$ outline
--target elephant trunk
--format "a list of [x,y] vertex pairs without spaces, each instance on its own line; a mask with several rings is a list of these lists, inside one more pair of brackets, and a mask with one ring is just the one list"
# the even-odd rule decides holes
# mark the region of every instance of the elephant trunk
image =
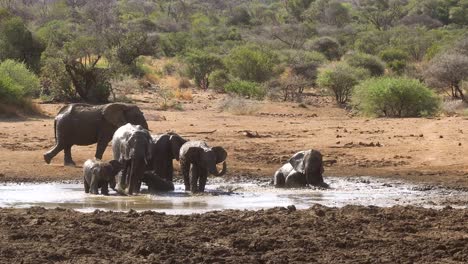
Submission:
[[215,176],[222,176],[226,173],[227,169],[227,165],[226,162],[223,162],[223,167],[221,171],[219,172],[216,167],[216,164],[214,167],[213,171],[210,173],[213,174]]
[[324,182],[322,174],[323,174],[324,170],[323,171],[323,166],[320,166],[320,168],[314,169],[307,171],[306,176],[306,180],[307,184],[317,186],[322,186],[326,185]]

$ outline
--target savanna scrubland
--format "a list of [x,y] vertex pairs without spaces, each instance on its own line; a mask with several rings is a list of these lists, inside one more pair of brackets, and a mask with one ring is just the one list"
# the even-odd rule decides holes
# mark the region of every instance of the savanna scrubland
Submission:
[[[375,1],[301,0],[229,1],[73,0],[18,1],[0,0],[0,182],[80,180],[82,167],[63,167],[61,154],[48,166],[41,156],[54,144],[53,117],[64,104],[74,102],[97,104],[112,102],[136,103],[144,113],[152,133],[174,131],[189,139],[202,139],[228,150],[229,169],[226,177],[237,180],[266,179],[295,152],[307,148],[316,148],[324,154],[325,176],[372,176],[405,180],[428,186],[443,186],[466,191],[468,187],[468,94],[468,2],[461,0],[381,0]],[[468,261],[466,208],[437,210],[408,207],[383,208],[352,206],[339,209],[316,206],[306,211],[281,208],[258,211],[226,211],[187,216],[167,216],[156,213],[122,213],[100,212],[85,214],[66,210],[22,209],[2,209],[0,215],[0,263],[68,262],[79,263],[119,261],[123,263],[232,262],[264,263],[319,262],[387,263],[404,262],[464,263]],[[94,155],[95,146],[73,147],[75,160],[79,165]],[[108,147],[103,160],[112,157]]]

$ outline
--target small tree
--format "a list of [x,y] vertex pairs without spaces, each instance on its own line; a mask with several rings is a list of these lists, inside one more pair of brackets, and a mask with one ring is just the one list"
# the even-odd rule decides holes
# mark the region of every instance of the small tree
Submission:
[[385,66],[383,62],[377,57],[369,54],[361,53],[352,53],[354,54],[347,55],[345,59],[347,63],[351,66],[361,68],[367,69],[370,72],[371,76],[380,76],[384,74],[385,72]]
[[306,49],[310,50],[317,51],[323,54],[330,60],[338,59],[341,55],[341,46],[337,40],[333,38],[329,37],[323,37],[316,39],[307,41],[304,45]]
[[392,48],[388,48],[379,53],[379,55],[382,59],[382,60],[386,62],[387,66],[393,71],[399,74],[401,74],[405,69],[407,65],[407,61],[409,60],[409,55],[405,52],[403,50]]
[[100,60],[105,49],[102,44],[98,39],[91,37],[80,37],[74,41],[65,44],[64,62],[66,71],[70,77],[76,91],[83,100],[93,103],[102,103],[107,102],[112,88],[110,82],[110,75],[107,69],[98,67],[98,63]]
[[225,61],[228,70],[233,76],[243,80],[258,82],[264,82],[271,78],[275,73],[275,68],[279,61],[278,56],[270,50],[253,45],[245,45],[233,49],[227,57]]
[[439,105],[439,101],[435,93],[417,80],[413,79],[401,78],[381,77],[367,80],[359,84],[355,89],[353,93],[353,104],[358,110],[367,115],[383,116],[390,117],[415,117],[425,115],[433,115],[438,111]]
[[428,84],[443,90],[448,90],[450,95],[454,98],[459,98],[468,103],[468,97],[464,93],[462,87],[462,83],[464,80],[468,80],[468,56],[458,53],[443,53],[433,59],[425,73],[426,81]]
[[196,85],[204,89],[209,89],[209,78],[211,73],[215,70],[222,67],[222,63],[221,59],[217,56],[206,52],[201,50],[192,50],[186,54],[185,59],[188,69],[188,73],[191,77],[195,79]]
[[320,69],[317,82],[320,87],[326,88],[334,94],[336,102],[340,104],[344,104],[348,102],[352,93],[354,86],[369,75],[368,71],[364,69],[352,67],[345,63],[342,62],[338,63],[334,63]]

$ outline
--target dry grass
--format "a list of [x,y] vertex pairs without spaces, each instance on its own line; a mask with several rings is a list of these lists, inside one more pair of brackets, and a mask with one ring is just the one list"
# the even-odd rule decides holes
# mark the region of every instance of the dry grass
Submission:
[[189,88],[192,86],[192,85],[189,79],[184,77],[180,79],[178,84],[178,88],[184,89]]
[[466,103],[461,100],[456,100],[450,99],[443,101],[443,102],[441,106],[442,112],[449,115],[456,114],[462,114],[467,111],[468,111],[468,109],[466,109],[468,106]]
[[250,100],[237,96],[233,97],[229,96],[224,99],[224,100],[220,102],[220,104],[218,108],[222,111],[230,112],[231,113],[235,115],[252,115],[256,113],[260,110],[261,106],[258,101]]
[[45,115],[40,106],[40,105],[30,99],[24,99],[21,105],[13,105],[1,103],[0,106],[0,117],[3,118],[13,118],[31,116],[45,116]]
[[154,85],[159,83],[160,81],[160,79],[158,75],[151,73],[146,73],[143,78],[146,81],[152,84],[154,84]]
[[187,89],[183,90],[179,88],[174,92],[174,94],[175,98],[180,100],[191,101],[193,100],[193,96],[192,91]]

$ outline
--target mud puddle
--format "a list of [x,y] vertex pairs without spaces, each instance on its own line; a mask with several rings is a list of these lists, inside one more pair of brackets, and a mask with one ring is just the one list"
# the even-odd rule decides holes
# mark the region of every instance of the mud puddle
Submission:
[[176,185],[175,192],[156,194],[141,194],[137,196],[118,196],[111,191],[110,196],[84,194],[82,183],[38,183],[8,184],[0,185],[0,207],[6,207],[23,208],[37,206],[48,208],[69,208],[84,212],[91,212],[97,209],[103,210],[126,211],[132,209],[137,211],[150,210],[175,214],[183,214],[200,213],[214,210],[237,209],[245,209],[254,210],[294,204],[298,209],[304,209],[316,204],[320,204],[332,207],[341,207],[347,205],[370,205],[384,207],[396,205],[412,205],[433,208],[441,208],[447,206],[458,208],[468,208],[468,192],[426,186],[414,185],[402,182],[365,177],[345,178],[334,178],[328,177],[327,181],[332,189],[315,189],[311,188],[299,189],[277,189],[267,184],[247,183],[228,183],[219,181],[207,186],[207,193],[192,195],[183,191],[183,185]]

